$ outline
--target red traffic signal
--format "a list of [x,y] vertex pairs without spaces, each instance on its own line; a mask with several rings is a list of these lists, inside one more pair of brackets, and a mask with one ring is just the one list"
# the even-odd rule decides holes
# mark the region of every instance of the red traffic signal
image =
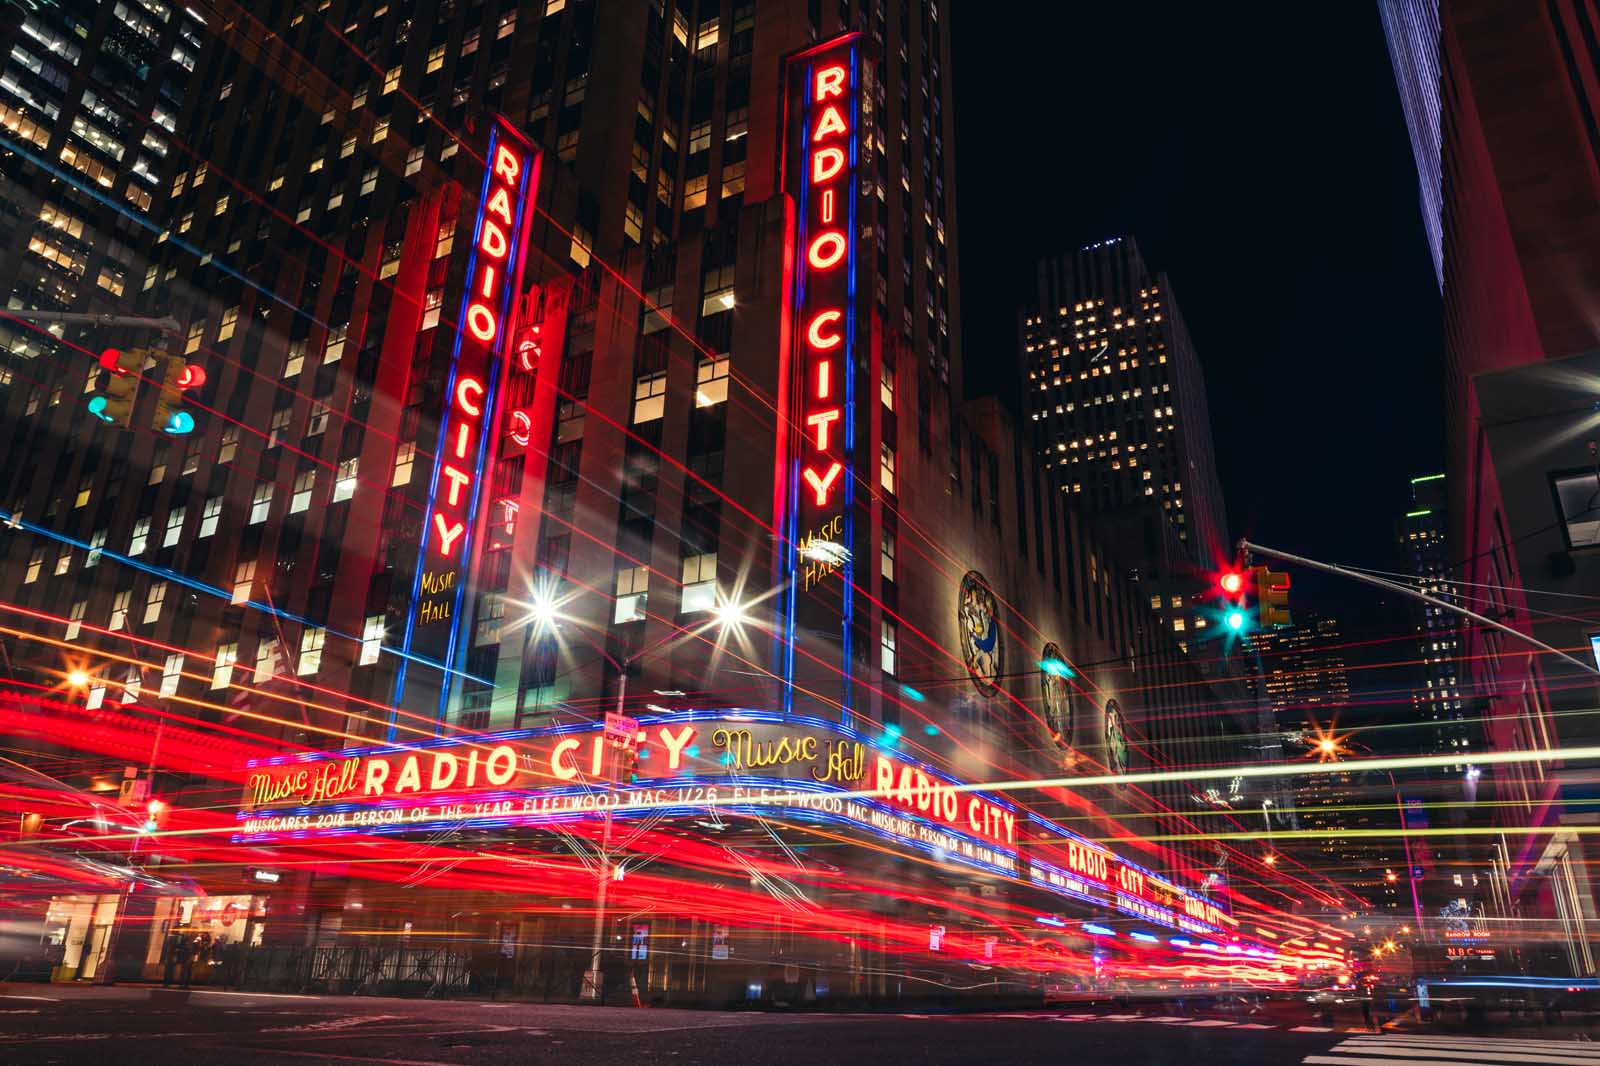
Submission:
[[1218,583],[1223,592],[1231,597],[1236,595],[1244,588],[1244,576],[1236,570],[1226,570],[1219,576]]

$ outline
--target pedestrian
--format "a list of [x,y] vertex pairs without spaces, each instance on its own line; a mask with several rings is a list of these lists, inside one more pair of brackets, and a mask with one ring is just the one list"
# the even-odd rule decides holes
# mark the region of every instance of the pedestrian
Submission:
[[183,936],[178,932],[172,929],[167,935],[163,943],[162,956],[162,961],[164,965],[163,976],[163,987],[170,987],[173,982],[175,973],[179,965],[180,955],[184,951]]
[[200,948],[199,939],[198,937],[191,939],[185,938],[179,946],[181,987],[185,989],[190,988],[195,958]]

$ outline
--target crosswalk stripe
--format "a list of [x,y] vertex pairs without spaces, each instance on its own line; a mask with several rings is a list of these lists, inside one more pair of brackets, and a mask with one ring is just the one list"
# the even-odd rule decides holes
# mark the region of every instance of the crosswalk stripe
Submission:
[[1291,1032],[1324,1033],[1335,1031],[1332,1027],[1313,1026],[1297,1026],[1290,1029]]
[[1475,1046],[1461,1042],[1456,1044],[1422,1045],[1411,1042],[1393,1042],[1380,1038],[1348,1040],[1332,1050],[1339,1051],[1348,1048],[1353,1051],[1379,1053],[1408,1060],[1421,1059],[1428,1060],[1453,1059],[1464,1053],[1470,1053],[1473,1058],[1485,1063],[1534,1063],[1543,1066],[1595,1066],[1597,1059],[1587,1056],[1557,1054],[1553,1049],[1539,1048],[1524,1048],[1517,1052],[1508,1048]]
[[1276,1028],[1275,1026],[1256,1023],[1245,1023],[1236,1026],[1241,1029],[1254,1030],[1271,1030]]
[[1224,1020],[1212,1019],[1189,1021],[1184,1024],[1193,1027],[1234,1027],[1236,1023]]
[[[1476,1047],[1503,1047],[1516,1048],[1549,1047],[1566,1053],[1600,1057],[1600,1046],[1568,1040],[1462,1037],[1439,1035],[1392,1033],[1381,1034],[1381,1039],[1399,1043],[1434,1044],[1444,1042],[1453,1046]],[[1378,1035],[1367,1036],[1354,1039],[1377,1039]]]
[[[1409,1058],[1365,1058],[1365,1056],[1343,1055],[1308,1055],[1300,1061],[1308,1066],[1416,1066],[1416,1061]],[[1470,1063],[1462,1057],[1455,1060],[1435,1060],[1432,1066],[1483,1066],[1483,1063]]]

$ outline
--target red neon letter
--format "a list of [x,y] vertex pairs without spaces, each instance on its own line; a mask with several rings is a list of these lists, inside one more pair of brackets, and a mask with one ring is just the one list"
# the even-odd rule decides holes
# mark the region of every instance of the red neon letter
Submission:
[[824,110],[812,137],[813,142],[821,141],[825,136],[834,133],[844,134],[848,132],[848,128],[838,108],[829,104]]
[[468,414],[477,417],[482,416],[482,410],[480,402],[484,394],[484,386],[475,379],[470,377],[464,377],[458,382],[455,393],[455,398],[458,406]]
[[495,165],[495,173],[509,184],[516,184],[520,173],[520,162],[515,153],[502,144],[497,146]]
[[480,296],[486,300],[492,299],[494,295],[495,284],[497,276],[495,266],[491,263],[485,263],[480,280],[479,289]]
[[847,73],[846,68],[842,64],[818,69],[816,76],[815,100],[820,102],[832,96],[843,96],[843,88]]
[[459,521],[447,527],[445,518],[442,513],[436,511],[433,516],[435,527],[438,532],[440,540],[437,546],[440,554],[447,557],[451,555],[453,544],[464,534],[464,524]]
[[513,224],[509,191],[503,187],[499,187],[493,194],[485,207],[485,212],[495,214],[508,227]]
[[508,241],[504,230],[492,220],[484,219],[482,223],[482,230],[479,247],[484,253],[497,260],[506,257],[508,250]]
[[470,475],[445,463],[441,468],[441,474],[451,482],[447,492],[447,503],[451,506],[459,506],[461,489],[472,482]]
[[818,360],[817,365],[817,383],[816,398],[821,399],[828,399],[831,395],[831,360]]
[[467,423],[461,422],[457,427],[455,447],[455,454],[458,459],[466,459],[470,428]]
[[497,334],[498,324],[495,315],[483,304],[475,302],[469,305],[466,316],[467,326],[472,335],[485,344],[491,343]]
[[812,183],[819,184],[829,180],[841,172],[845,164],[845,155],[842,149],[830,146],[817,149],[812,156]]
[[834,266],[846,255],[847,243],[845,236],[839,231],[830,230],[820,233],[812,242],[808,250],[808,261],[814,269],[825,270]]
[[842,470],[842,464],[836,461],[831,464],[825,475],[820,477],[809,467],[802,472],[804,477],[815,493],[817,507],[826,506],[832,486]]
[[511,415],[512,425],[509,435],[516,444],[526,447],[529,443],[531,438],[531,419],[525,410],[519,409],[513,411]]
[[840,411],[836,408],[810,415],[806,420],[806,424],[816,429],[816,446],[819,451],[826,452],[829,447],[829,426],[841,417]]
[[822,331],[824,327],[842,318],[842,312],[835,310],[825,310],[815,315],[807,329],[807,340],[812,348],[821,351],[828,350],[838,346],[843,340],[837,331],[824,335]]

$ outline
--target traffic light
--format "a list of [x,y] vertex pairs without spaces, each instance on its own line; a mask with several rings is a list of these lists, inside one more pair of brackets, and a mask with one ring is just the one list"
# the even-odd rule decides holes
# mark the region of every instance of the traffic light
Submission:
[[151,799],[146,806],[147,818],[142,828],[142,832],[149,834],[157,832],[165,826],[170,809],[170,805],[159,799]]
[[192,431],[196,425],[193,416],[181,407],[184,390],[201,386],[205,380],[204,369],[197,365],[188,364],[182,356],[165,355],[160,358],[166,363],[151,424],[154,429],[172,435],[184,435]]
[[1248,625],[1248,585],[1243,572],[1236,568],[1230,567],[1217,574],[1216,583],[1221,598],[1220,611],[1221,620],[1227,632],[1236,634],[1244,631]]
[[1290,580],[1286,573],[1272,571],[1265,566],[1254,567],[1259,618],[1259,624],[1263,627],[1292,625],[1292,620],[1288,608]]
[[146,352],[142,349],[120,350],[109,347],[101,353],[98,363],[111,373],[103,393],[94,395],[88,402],[88,409],[94,416],[107,423],[125,425],[129,423],[137,397]]

